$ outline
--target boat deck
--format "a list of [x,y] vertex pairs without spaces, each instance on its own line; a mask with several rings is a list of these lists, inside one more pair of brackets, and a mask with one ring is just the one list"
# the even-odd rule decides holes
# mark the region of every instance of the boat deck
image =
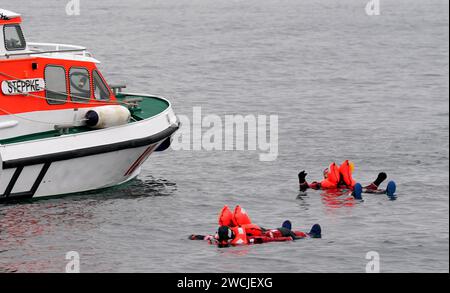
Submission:
[[[119,102],[129,102],[131,101],[136,104],[130,110],[132,117],[131,121],[128,123],[134,123],[135,121],[139,121],[150,118],[159,114],[164,111],[169,107],[169,103],[165,100],[154,96],[148,96],[136,94],[118,93],[116,96]],[[67,130],[69,131],[63,134],[59,130],[55,130],[38,133],[22,136],[6,139],[0,139],[0,145],[5,145],[22,142],[57,137],[62,135],[82,133],[96,130],[86,127],[74,127]]]

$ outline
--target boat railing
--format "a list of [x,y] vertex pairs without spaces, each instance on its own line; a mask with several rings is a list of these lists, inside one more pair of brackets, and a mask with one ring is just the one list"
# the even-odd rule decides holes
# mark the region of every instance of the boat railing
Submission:
[[111,84],[109,85],[112,90],[115,96],[116,94],[117,96],[117,94],[122,92],[123,89],[127,87],[125,84]]
[[85,47],[80,46],[63,44],[51,43],[40,43],[30,42],[26,44],[28,48],[26,51],[21,51],[2,54],[0,56],[3,56],[7,58],[14,56],[41,55],[39,54],[63,54],[76,55],[86,57],[93,57],[91,53],[87,51]]

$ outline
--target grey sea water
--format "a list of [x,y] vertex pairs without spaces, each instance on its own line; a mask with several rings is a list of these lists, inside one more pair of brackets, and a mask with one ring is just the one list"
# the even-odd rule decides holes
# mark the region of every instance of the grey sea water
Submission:
[[[64,0],[19,1],[1,0],[0,7],[22,13],[27,40],[86,45],[101,62],[101,70],[110,82],[126,82],[130,91],[158,94],[171,98],[176,113],[191,116],[193,106],[201,106],[204,114],[279,115],[279,157],[273,162],[260,162],[257,151],[170,151],[153,155],[145,165],[139,179],[123,187],[98,193],[0,206],[0,272],[64,272],[66,251],[80,252],[82,272],[365,272],[367,251],[379,252],[382,272],[449,272],[449,2],[445,0],[417,1],[380,0],[381,15],[369,17],[365,12],[366,1],[226,0],[95,1],[81,0],[81,15],[66,16]],[[190,233],[213,233],[217,226],[217,214],[224,204],[239,204],[246,208],[254,222],[266,227],[276,227],[289,218],[296,228],[306,230],[316,222],[323,226],[323,239],[318,239],[221,249],[202,242],[186,240]],[[309,180],[320,179],[323,168],[332,161],[340,162],[347,158],[355,161],[357,181],[368,183],[382,170],[398,183],[398,198],[394,202],[382,195],[367,195],[364,202],[336,201],[317,190],[298,198],[297,172],[306,168]],[[95,172],[95,166],[87,167],[85,172]]]

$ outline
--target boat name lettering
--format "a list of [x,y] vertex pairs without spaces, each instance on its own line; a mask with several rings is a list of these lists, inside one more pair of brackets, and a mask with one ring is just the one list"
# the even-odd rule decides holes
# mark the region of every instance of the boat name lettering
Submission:
[[40,78],[39,78],[34,79],[14,80],[7,80],[3,81],[1,85],[2,91],[4,95],[14,95],[30,93],[43,91],[45,88],[45,83],[44,79]]

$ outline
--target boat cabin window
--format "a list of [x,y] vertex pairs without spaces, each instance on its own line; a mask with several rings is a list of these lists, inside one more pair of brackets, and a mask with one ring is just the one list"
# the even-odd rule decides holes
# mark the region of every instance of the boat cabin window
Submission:
[[70,69],[69,73],[70,87],[70,94],[72,102],[81,102],[88,103],[90,99],[91,95],[90,78],[89,71],[84,68],[74,68],[76,67]]
[[65,68],[58,66],[49,65],[45,68],[44,77],[45,75],[46,93],[47,102],[53,105],[58,104],[62,104],[66,103],[67,97],[66,74]]
[[4,39],[5,47],[8,51],[19,50],[23,50],[26,48],[26,44],[20,25],[5,25],[4,28]]
[[107,86],[104,82],[99,73],[95,70],[94,69],[93,73],[94,95],[96,100],[109,100],[110,96],[110,93]]

